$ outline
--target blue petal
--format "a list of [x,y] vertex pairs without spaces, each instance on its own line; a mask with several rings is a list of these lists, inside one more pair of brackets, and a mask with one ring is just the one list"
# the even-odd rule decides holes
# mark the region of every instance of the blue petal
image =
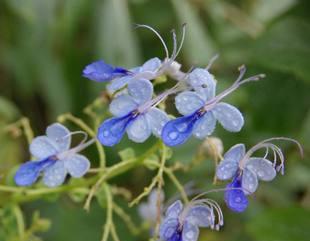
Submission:
[[197,240],[199,236],[199,228],[194,224],[190,222],[185,222],[183,226],[182,237],[181,241],[197,241]]
[[149,124],[146,118],[145,118],[144,114],[142,114],[140,115],[128,124],[128,126],[126,130],[127,132],[128,138],[135,142],[140,143],[144,142],[151,134],[151,129]]
[[39,136],[35,138],[34,138],[31,143],[29,149],[30,149],[30,153],[38,159],[40,160],[43,159],[47,158],[47,157],[55,155],[61,151],[57,145],[55,141],[54,141],[50,138],[46,136]]
[[54,141],[57,147],[58,151],[65,151],[69,149],[71,144],[71,137],[70,132],[66,127],[59,123],[55,123],[50,125],[49,125],[46,130],[46,136],[53,141]]
[[227,205],[230,210],[237,212],[244,212],[248,205],[248,200],[244,192],[240,189],[231,189],[234,188],[241,188],[241,184],[240,177],[235,177],[233,181],[229,184],[226,186],[225,197],[224,197],[226,205]]
[[109,93],[113,93],[117,91],[126,86],[126,84],[134,77],[130,75],[131,76],[126,76],[119,78],[117,78],[111,81],[110,84],[107,85],[107,89]]
[[55,187],[61,185],[65,180],[67,173],[67,172],[64,165],[64,161],[62,160],[58,160],[52,165],[47,167],[44,171],[43,182],[46,186],[51,187]]
[[201,205],[196,205],[198,206],[194,206],[189,210],[185,219],[189,222],[200,227],[207,227],[211,225],[212,226],[214,222],[211,212],[209,207]]
[[208,136],[212,134],[216,126],[216,120],[212,113],[213,112],[206,112],[195,124],[194,128],[193,133],[194,136],[199,139],[203,139]]
[[16,185],[21,186],[28,186],[34,183],[38,178],[41,172],[42,171],[46,168],[54,164],[56,160],[52,158],[46,158],[46,159],[39,161],[30,161],[25,163],[20,166],[15,175],[14,178]]
[[193,113],[200,108],[205,104],[204,100],[196,93],[191,91],[184,91],[177,95],[175,99],[175,104],[177,109],[180,114],[185,115],[189,115]]
[[143,104],[152,98],[153,90],[153,86],[149,80],[145,79],[136,79],[138,80],[132,79],[128,84],[128,89],[129,95],[131,95],[135,101],[139,104]]
[[182,144],[191,136],[193,129],[194,125],[203,115],[204,114],[199,111],[197,111],[191,115],[178,118],[175,119],[168,122],[167,123],[164,127],[162,131],[162,139],[167,146],[173,146]]
[[129,71],[125,69],[118,67],[114,67],[110,65],[105,63],[102,59],[98,61],[94,62],[86,66],[83,71],[83,76],[91,80],[100,82],[107,81],[111,80],[117,77],[125,76],[125,75],[129,74]]
[[242,113],[235,107],[229,104],[225,103],[218,103],[212,110],[213,113],[215,117],[220,123],[223,127],[225,129],[231,132],[239,132],[243,126],[244,124],[244,119]]
[[[161,240],[166,241],[180,241],[177,239],[175,239],[176,234],[178,234],[178,231],[179,223],[178,218],[167,218],[161,223],[159,232],[160,238]],[[180,237],[178,235],[176,236]]]
[[166,214],[166,218],[178,218],[183,208],[183,205],[181,201],[179,200],[176,201],[170,205],[166,211],[165,216]]
[[102,144],[103,145],[108,146],[112,146],[120,142],[120,141],[123,136],[127,126],[132,121],[137,117],[131,111],[130,113],[122,117],[116,117],[108,119],[102,123],[98,130],[98,132],[97,137]]
[[137,103],[134,101],[133,97],[128,95],[129,94],[123,94],[119,96],[118,96],[112,100],[112,101],[109,106],[109,110],[113,115],[117,117],[121,117],[127,114],[132,111],[138,107]]
[[75,155],[69,157],[65,159],[64,160],[64,164],[66,169],[72,177],[79,178],[86,174],[90,167],[90,161],[84,156],[79,154],[75,154]]

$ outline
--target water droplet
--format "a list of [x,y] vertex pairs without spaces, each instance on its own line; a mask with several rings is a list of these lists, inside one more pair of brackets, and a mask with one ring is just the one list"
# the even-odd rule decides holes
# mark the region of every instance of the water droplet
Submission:
[[178,133],[176,132],[173,132],[169,133],[169,138],[173,140],[174,140],[178,137]]

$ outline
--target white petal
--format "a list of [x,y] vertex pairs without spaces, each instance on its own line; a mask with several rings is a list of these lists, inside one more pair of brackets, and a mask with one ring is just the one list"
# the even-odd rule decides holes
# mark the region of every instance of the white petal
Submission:
[[184,115],[188,115],[193,113],[204,105],[205,102],[201,98],[199,95],[194,92],[190,91],[184,91],[176,96],[175,100],[175,104],[177,109],[180,114]]
[[60,160],[59,160],[55,162],[55,164],[49,167],[44,171],[43,182],[46,186],[51,187],[55,187],[61,185],[64,181],[67,173],[65,169],[64,162]]
[[198,205],[200,206],[193,206],[189,211],[185,219],[191,223],[200,227],[208,227],[213,222],[213,218],[211,214],[210,209],[206,206]]
[[248,195],[255,192],[258,186],[258,182],[257,175],[248,169],[246,167],[243,171],[242,176],[242,188],[245,194]]
[[228,159],[229,160],[224,159],[224,160],[220,162],[220,163],[217,167],[216,171],[216,175],[219,180],[227,180],[232,178],[236,173],[238,169],[238,162],[235,162]]
[[56,145],[56,143],[49,138],[45,136],[41,136],[34,138],[30,145],[30,153],[38,159],[43,159],[53,155],[56,155],[59,151]]
[[274,179],[276,175],[276,171],[272,164],[273,163],[268,160],[263,158],[259,158],[253,157],[254,158],[249,158],[246,164],[246,168],[250,169],[253,172],[257,175],[260,180],[266,181],[270,181]]
[[132,79],[128,84],[128,91],[129,93],[134,99],[138,104],[143,104],[152,98],[153,90],[153,86],[149,80],[145,79]]
[[182,241],[197,241],[199,234],[199,228],[195,225],[190,222],[185,222],[183,226],[182,237]]
[[203,139],[208,136],[212,134],[215,128],[216,124],[216,120],[213,115],[212,112],[208,112],[204,114],[195,124],[193,131],[194,136],[200,139]]
[[236,132],[240,131],[244,124],[244,119],[241,113],[238,109],[233,106],[226,103],[218,103],[212,110],[213,113],[215,117],[225,129],[232,132]]
[[109,109],[112,114],[117,117],[121,117],[124,116],[130,112],[137,108],[138,105],[137,104],[131,96],[124,94],[115,98],[110,104]]
[[90,167],[90,161],[84,156],[79,154],[75,154],[75,155],[65,159],[64,160],[65,167],[69,174],[73,177],[79,178],[86,174]]
[[126,130],[128,135],[128,138],[136,142],[140,143],[145,141],[151,134],[151,129],[144,115],[139,115],[138,117],[131,122],[128,126]]
[[170,205],[166,211],[166,217],[169,218],[178,218],[183,208],[183,205],[181,201],[179,200],[176,201],[172,204]]
[[71,137],[70,133],[71,133],[66,127],[58,123],[54,123],[54,124],[48,126],[46,130],[46,134],[48,138],[49,138],[55,142],[57,146],[59,151],[64,151],[69,149],[70,147],[71,141]]
[[233,146],[224,154],[224,160],[230,160],[230,161],[239,163],[239,162],[243,157],[245,154],[245,148],[244,144],[237,144]]
[[145,116],[148,122],[153,134],[158,137],[161,137],[161,133],[164,126],[169,120],[169,118],[167,114],[163,111],[157,108],[153,107],[145,114]]

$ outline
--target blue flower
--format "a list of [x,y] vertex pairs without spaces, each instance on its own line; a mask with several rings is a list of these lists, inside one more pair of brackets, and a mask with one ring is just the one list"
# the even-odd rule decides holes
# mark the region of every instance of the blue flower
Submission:
[[244,124],[243,117],[239,110],[230,104],[219,102],[222,98],[226,96],[229,89],[216,96],[215,95],[216,82],[206,69],[196,69],[191,73],[190,73],[187,80],[194,90],[195,91],[185,91],[177,95],[175,99],[176,108],[183,116],[170,121],[166,124],[162,132],[162,138],[165,144],[169,146],[173,146],[181,144],[187,141],[189,137],[193,134],[196,138],[203,139],[207,136],[212,134],[215,128],[217,120],[226,130],[233,132],[239,132]]
[[104,121],[99,128],[97,137],[102,144],[108,146],[112,146],[119,143],[126,130],[129,139],[139,143],[143,142],[153,133],[155,136],[160,137],[162,129],[165,124],[169,119],[165,112],[152,106],[156,103],[156,98],[152,100],[153,87],[149,80],[145,79],[141,79],[137,80],[133,80],[129,81],[127,89],[128,93],[117,96],[110,104],[110,112],[116,117],[113,117]]
[[143,65],[132,69],[130,69],[130,75],[124,76],[119,78],[115,78],[107,87],[107,89],[110,93],[114,93],[114,92],[119,90],[126,86],[129,82],[129,81],[134,80],[144,79],[151,80],[157,77],[158,70],[160,69],[161,65],[162,64],[160,59],[158,58],[152,58],[144,63]]
[[[159,233],[161,241],[197,241],[199,236],[199,228],[204,227],[219,228],[219,226],[223,225],[223,219],[222,214],[218,205],[211,201],[206,199],[201,200],[196,200],[190,203],[183,208],[183,203],[179,200],[170,205],[165,214],[165,216],[160,226],[160,233]],[[215,219],[214,210],[218,213],[219,223],[215,226]]]
[[70,150],[71,138],[72,133],[65,127],[57,122],[47,127],[46,132],[46,136],[40,136],[35,138],[30,145],[30,153],[38,160],[27,162],[21,165],[17,171],[14,178],[16,185],[21,186],[28,186],[37,181],[41,173],[43,173],[43,183],[49,187],[53,187],[61,185],[65,180],[67,174],[69,174],[73,177],[78,178],[83,176],[88,170],[90,166],[89,160],[84,156],[76,153],[84,148],[82,147],[89,145],[90,142],[80,145]]
[[[232,179],[231,183],[227,185],[225,193],[225,201],[228,207],[232,210],[236,212],[242,212],[246,209],[248,205],[248,201],[246,196],[251,194],[255,192],[258,186],[258,180],[266,181],[270,181],[274,179],[276,175],[275,163],[273,163],[264,157],[251,157],[251,154],[258,149],[252,148],[245,154],[245,146],[242,144],[237,144],[229,149],[225,154],[223,160],[219,164],[216,171],[216,175],[219,180],[227,180]],[[274,146],[270,145],[270,148],[274,148]]]
[[[142,218],[145,221],[152,225],[156,224],[158,211],[158,203],[157,205],[158,194],[157,190],[152,190],[152,191],[148,197],[148,198],[147,202],[143,203],[140,204],[138,208],[139,214]],[[164,194],[161,190],[160,195],[160,200],[161,204],[163,203],[164,199]]]
[[133,74],[131,72],[123,68],[119,67],[114,67],[110,65],[105,63],[102,59],[98,61],[94,62],[86,66],[83,71],[83,76],[89,79],[94,81],[101,82],[109,81],[118,77],[119,77],[125,76]]

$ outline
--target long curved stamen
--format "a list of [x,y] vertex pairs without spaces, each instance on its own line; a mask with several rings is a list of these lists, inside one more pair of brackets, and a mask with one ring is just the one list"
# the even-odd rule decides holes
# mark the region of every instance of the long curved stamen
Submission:
[[235,82],[227,89],[225,90],[221,93],[216,96],[208,102],[207,101],[206,106],[209,106],[213,104],[217,103],[225,97],[237,89],[242,85],[246,83],[254,81],[258,81],[266,76],[264,74],[260,74],[253,76],[250,77],[243,80],[242,79],[246,71],[246,68],[243,64],[239,69],[239,75]]
[[160,40],[164,48],[166,55],[167,60],[169,57],[169,52],[166,44],[165,43],[165,42],[159,33],[153,28],[147,25],[141,24],[135,24],[136,28],[145,28],[151,30]]
[[186,23],[185,23],[183,24],[182,25],[182,34],[181,41],[179,47],[176,52],[174,56],[171,56],[172,61],[174,61],[178,55],[182,48],[184,43],[186,32]]
[[70,132],[70,133],[62,137],[56,139],[56,143],[58,141],[60,141],[67,138],[77,134],[82,134],[84,137],[80,143],[78,144],[82,144],[85,143],[86,139],[87,141],[88,135],[85,131],[73,131],[75,132]]
[[219,54],[215,54],[210,60],[206,68],[204,69],[209,70],[215,61],[219,58]]
[[159,104],[170,95],[174,94],[184,89],[184,88],[181,83],[182,82],[178,82],[176,85],[160,94],[158,96],[147,102],[145,104],[138,108],[138,112],[141,113],[145,112],[147,110],[152,107],[156,107]]
[[86,142],[83,142],[79,144],[75,147],[59,154],[57,156],[58,159],[62,159],[77,153],[83,150],[94,143],[97,139],[95,138],[93,138]]
[[[240,162],[239,165],[242,169],[246,163],[246,162],[254,153],[260,149],[265,148],[270,148],[272,149],[274,153],[274,157],[278,156],[280,160],[280,163],[278,167],[277,166],[277,171],[281,171],[282,174],[284,174],[284,166],[285,158],[283,154],[281,149],[276,145],[270,142],[272,141],[281,140],[288,141],[292,142],[297,145],[298,148],[301,156],[303,157],[303,149],[300,143],[294,139],[285,137],[273,137],[262,141],[255,145],[250,149],[248,151]],[[274,158],[274,167],[276,164],[276,158]]]
[[170,59],[173,59],[176,54],[177,50],[177,38],[176,34],[175,29],[172,29],[171,32],[172,32],[173,42],[173,51],[171,56]]

